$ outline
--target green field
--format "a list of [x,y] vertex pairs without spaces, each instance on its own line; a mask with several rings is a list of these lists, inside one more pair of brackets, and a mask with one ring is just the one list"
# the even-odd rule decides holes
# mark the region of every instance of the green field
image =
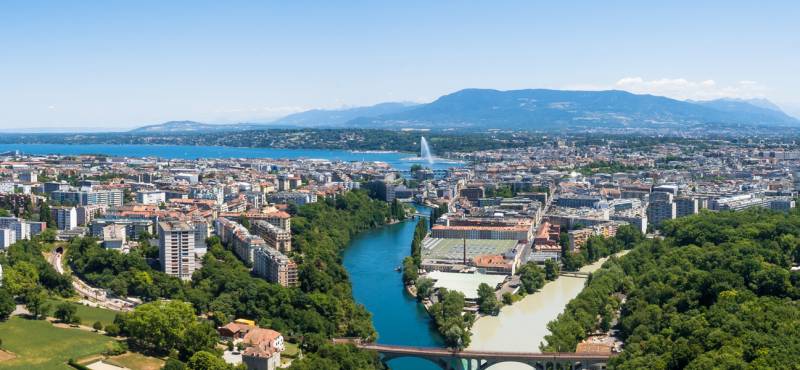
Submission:
[[135,370],[156,370],[161,369],[165,361],[157,358],[150,357],[137,353],[128,352],[124,354],[103,360],[106,363]]
[[[115,317],[117,313],[116,311],[86,306],[75,302],[71,302],[69,303],[77,307],[77,315],[81,320],[81,324],[91,327],[96,321],[100,321],[104,327],[109,324],[113,323]],[[50,316],[53,316],[57,305],[64,301],[59,299],[49,299],[48,302],[51,307]]]
[[103,352],[113,339],[91,332],[73,329],[58,328],[43,320],[29,320],[18,317],[12,317],[8,321],[0,323],[0,337],[2,341],[3,349],[14,353],[18,357],[11,360],[0,362],[0,369],[36,370],[73,369],[66,362],[71,358],[79,358]]

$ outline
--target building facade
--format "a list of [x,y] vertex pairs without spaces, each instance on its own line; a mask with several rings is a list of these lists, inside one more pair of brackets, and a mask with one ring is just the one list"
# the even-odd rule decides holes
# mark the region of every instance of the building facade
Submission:
[[158,223],[159,245],[159,255],[162,267],[162,271],[171,276],[177,277],[183,280],[190,280],[195,270],[196,266],[194,253],[195,245],[194,228],[184,221],[163,221]]

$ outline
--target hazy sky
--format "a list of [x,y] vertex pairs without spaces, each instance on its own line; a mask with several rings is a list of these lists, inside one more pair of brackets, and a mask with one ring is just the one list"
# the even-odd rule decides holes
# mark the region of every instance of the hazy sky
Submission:
[[430,101],[441,95],[469,87],[512,89],[541,87],[593,89],[617,88],[681,98],[766,97],[800,117],[800,1],[707,1],[620,2],[604,1],[399,1],[395,2],[275,1],[7,1],[0,2],[0,129],[119,129],[171,120],[189,119],[210,122],[261,121],[308,108],[364,105],[387,101]]

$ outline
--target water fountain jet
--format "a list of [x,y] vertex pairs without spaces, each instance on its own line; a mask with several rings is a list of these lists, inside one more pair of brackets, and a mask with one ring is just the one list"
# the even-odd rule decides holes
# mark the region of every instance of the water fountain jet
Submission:
[[422,136],[420,142],[421,148],[420,152],[420,156],[431,166],[434,162],[434,158],[430,150],[427,140]]

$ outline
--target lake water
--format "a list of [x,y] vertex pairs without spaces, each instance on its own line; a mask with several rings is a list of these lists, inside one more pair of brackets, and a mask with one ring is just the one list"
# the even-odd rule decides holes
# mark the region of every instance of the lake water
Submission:
[[[398,169],[409,169],[413,163],[423,163],[414,153],[386,152],[356,152],[344,150],[310,149],[249,148],[243,147],[201,146],[161,145],[125,145],[103,144],[0,144],[0,152],[5,152],[17,150],[25,154],[43,155],[52,154],[70,155],[91,154],[102,154],[111,156],[130,157],[155,157],[167,159],[229,158],[312,159],[325,159],[333,161],[369,161],[384,162]],[[433,165],[423,164],[434,169],[444,169],[462,164],[446,161],[437,161]]]
[[[417,220],[410,220],[363,233],[356,237],[344,252],[344,265],[350,276],[356,301],[364,305],[372,313],[374,326],[378,332],[378,343],[385,344],[432,347],[439,347],[443,345],[443,341],[431,325],[431,320],[422,306],[417,303],[415,299],[406,293],[402,282],[401,273],[394,270],[410,252],[410,246]],[[400,358],[388,362],[392,370],[440,370],[437,366],[424,360],[409,358]],[[419,207],[420,212],[429,212],[427,208]]]

